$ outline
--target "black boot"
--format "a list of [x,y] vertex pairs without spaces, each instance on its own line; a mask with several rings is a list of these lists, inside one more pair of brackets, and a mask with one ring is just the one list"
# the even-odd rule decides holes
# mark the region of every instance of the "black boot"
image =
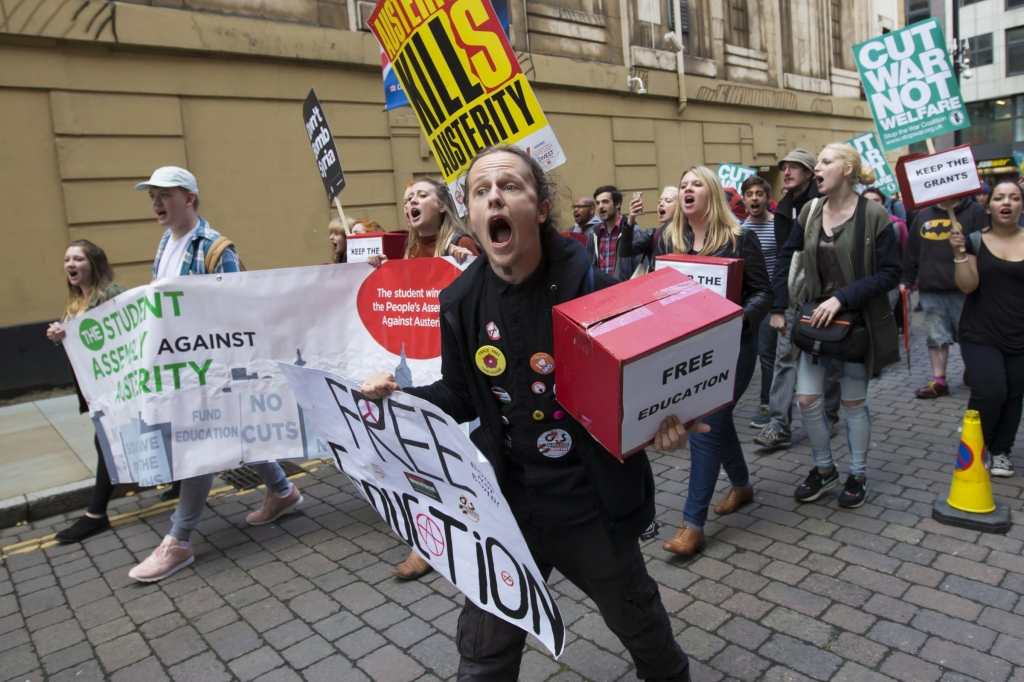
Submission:
[[180,481],[174,481],[171,487],[166,489],[161,493],[160,498],[163,501],[168,501],[178,499],[180,494]]
[[93,518],[86,515],[80,518],[71,526],[57,533],[56,540],[61,543],[68,544],[82,541],[87,538],[111,528],[107,515],[100,518]]

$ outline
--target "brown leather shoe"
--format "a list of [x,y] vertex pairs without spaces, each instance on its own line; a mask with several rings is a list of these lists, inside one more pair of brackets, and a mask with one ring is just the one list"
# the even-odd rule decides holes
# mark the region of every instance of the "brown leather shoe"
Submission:
[[697,532],[684,524],[685,525],[681,526],[672,539],[663,544],[663,549],[684,556],[689,556],[698,552],[704,548],[706,540],[705,535]]
[[754,497],[754,492],[752,487],[744,490],[734,486],[730,488],[727,494],[714,508],[715,512],[720,515],[724,515],[732,513],[736,511],[741,507],[753,501]]
[[409,580],[415,580],[425,575],[434,569],[414,551],[411,551],[407,559],[400,564],[391,568],[392,574],[402,579]]

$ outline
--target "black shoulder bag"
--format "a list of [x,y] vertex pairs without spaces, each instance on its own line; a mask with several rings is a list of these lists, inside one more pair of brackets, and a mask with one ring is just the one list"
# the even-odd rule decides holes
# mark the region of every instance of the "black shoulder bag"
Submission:
[[[860,311],[840,311],[828,326],[816,328],[811,325],[810,320],[815,309],[829,297],[822,297],[802,305],[792,333],[792,341],[800,350],[811,354],[815,365],[819,364],[819,357],[835,359],[841,361],[863,363],[869,348],[870,336]],[[854,237],[855,249],[853,262],[855,278],[859,280],[865,277],[864,257],[866,229],[865,209],[867,200],[861,196],[856,207],[854,223],[855,233]]]

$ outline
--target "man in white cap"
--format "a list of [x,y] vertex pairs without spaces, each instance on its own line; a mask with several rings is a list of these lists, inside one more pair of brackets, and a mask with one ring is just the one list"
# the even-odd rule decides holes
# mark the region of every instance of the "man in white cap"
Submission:
[[[779,333],[767,414],[760,412],[751,425],[762,429],[754,439],[757,444],[773,450],[791,444],[792,423],[792,404],[795,393],[797,364],[790,335]],[[773,217],[776,245],[785,245],[793,228],[804,229],[797,223],[797,217],[805,204],[821,197],[814,180],[815,155],[807,150],[798,147],[785,156],[779,163],[786,194],[779,202]],[[832,436],[835,436],[840,400],[838,363],[831,363],[826,379],[825,396],[825,409]],[[794,329],[797,301],[792,301],[787,314],[790,326],[786,329]]]
[[[148,190],[154,212],[160,225],[167,228],[160,243],[153,266],[153,280],[169,277],[240,271],[240,262],[233,245],[210,227],[208,222],[198,214],[199,192],[195,177],[187,170],[176,167],[163,167],[155,170],[149,181],[136,185],[137,190]],[[215,476],[208,474],[181,480],[178,506],[171,518],[172,526],[170,532],[156,549],[142,562],[129,572],[129,577],[142,582],[156,582],[195,562],[190,537],[201,516]],[[262,507],[245,518],[253,526],[270,523],[299,505],[303,498],[277,463],[249,464],[259,475],[267,489]],[[208,266],[207,257],[212,251],[214,255]]]
[[[198,215],[199,192],[194,175],[183,168],[168,166],[155,170],[150,180],[136,185],[136,190],[148,190],[154,212],[160,225],[167,228],[158,249],[153,268],[153,279],[206,273],[206,257],[209,250],[221,235],[212,229],[207,221]],[[238,272],[241,266],[234,245],[228,245],[221,254],[211,272]]]

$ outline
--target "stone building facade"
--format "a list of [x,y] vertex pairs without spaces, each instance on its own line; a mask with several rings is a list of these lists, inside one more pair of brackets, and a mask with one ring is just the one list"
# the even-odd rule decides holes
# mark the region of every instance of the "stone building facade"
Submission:
[[[300,120],[302,98],[314,86],[335,134],[349,184],[341,197],[349,216],[372,218],[392,230],[404,226],[398,206],[403,187],[413,178],[437,173],[437,166],[409,107],[384,113],[378,45],[363,27],[373,4],[362,0],[145,0],[136,3],[89,0],[0,0],[0,191],[5,218],[0,223],[0,353],[12,367],[0,373],[0,394],[68,380],[66,364],[42,335],[46,323],[58,317],[66,294],[60,264],[65,244],[87,237],[107,250],[120,282],[129,287],[149,281],[152,260],[161,231],[136,183],[160,165],[187,165],[199,179],[204,215],[216,229],[233,238],[249,270],[328,262],[327,224],[331,214]],[[556,173],[562,188],[561,219],[569,225],[571,199],[605,183],[643,192],[653,206],[661,187],[675,183],[686,166],[727,162],[758,166],[771,181],[776,160],[794,146],[815,149],[871,128],[870,112],[860,93],[850,46],[903,23],[900,4],[889,0],[509,0],[511,42],[569,159]],[[629,75],[641,78],[646,95],[626,83]]]

